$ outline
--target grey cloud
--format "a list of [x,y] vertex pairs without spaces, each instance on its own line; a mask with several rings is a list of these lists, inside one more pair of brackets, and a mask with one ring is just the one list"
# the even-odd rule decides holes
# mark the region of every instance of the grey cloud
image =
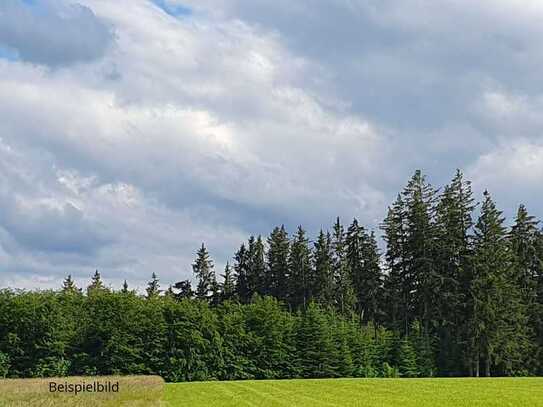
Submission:
[[83,213],[76,207],[68,203],[59,208],[53,208],[42,205],[29,209],[25,209],[4,200],[0,212],[0,223],[7,232],[11,234],[16,241],[27,249],[42,251],[76,253],[87,256],[96,255],[98,250],[113,241],[112,237],[103,231],[104,227],[97,223],[84,218]]
[[[271,227],[284,222],[292,232],[300,222],[313,234],[321,227],[328,227],[339,214],[347,223],[354,215],[369,227],[377,227],[387,206],[415,169],[422,168],[436,187],[448,182],[456,168],[466,169],[477,191],[486,186],[496,191],[500,205],[509,215],[521,200],[537,215],[543,214],[537,195],[541,167],[522,165],[538,143],[543,125],[538,113],[542,105],[539,38],[543,33],[527,12],[510,8],[514,1],[451,2],[434,3],[420,0],[323,2],[168,0],[195,10],[189,18],[173,19],[147,1],[121,0],[113,2],[86,0],[84,5],[116,28],[118,52],[107,53],[95,64],[76,64],[57,71],[14,62],[0,64],[0,92],[13,97],[0,98],[0,135],[15,153],[0,157],[0,180],[10,178],[9,188],[35,210],[28,218],[11,225],[5,214],[0,225],[0,259],[23,276],[47,275],[60,276],[68,270],[83,278],[96,266],[115,282],[126,278],[143,287],[149,273],[156,270],[164,283],[189,277],[195,247],[205,240],[219,269],[248,234],[268,233]],[[57,223],[94,237],[96,250],[73,247],[65,237],[48,245],[32,238],[39,223],[47,229]],[[16,201],[4,199],[10,214],[23,211]],[[513,146],[515,155],[501,166]],[[61,247],[74,249],[69,253],[56,251]],[[516,182],[529,170],[525,183]],[[498,186],[507,184],[508,196]],[[59,182],[59,172],[69,174]],[[519,148],[519,131],[524,139]]]
[[32,3],[16,0],[5,0],[0,3],[0,45],[6,46],[16,51],[19,58],[25,61],[55,67],[64,66],[79,62],[89,62],[101,57],[114,40],[114,35],[110,25],[99,19],[89,8],[79,4],[66,4],[61,0],[48,0]]

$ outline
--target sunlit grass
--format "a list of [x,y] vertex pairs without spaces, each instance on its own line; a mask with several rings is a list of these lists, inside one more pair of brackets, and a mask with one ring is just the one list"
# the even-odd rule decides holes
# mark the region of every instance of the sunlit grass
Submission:
[[448,407],[472,407],[489,406],[502,407],[513,406],[534,407],[543,406],[543,378],[474,378],[438,379],[347,379],[313,380],[257,381],[211,382],[166,384],[165,400],[172,406],[210,407],[273,406],[317,407],[321,406],[384,407]]

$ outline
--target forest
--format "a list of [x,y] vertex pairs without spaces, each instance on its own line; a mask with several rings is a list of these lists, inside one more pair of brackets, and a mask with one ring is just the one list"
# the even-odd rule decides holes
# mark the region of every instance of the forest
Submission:
[[[215,380],[347,377],[535,376],[543,374],[543,233],[536,218],[521,204],[514,219],[507,222],[486,190],[478,203],[460,170],[444,188],[434,188],[418,170],[390,206],[378,232],[369,230],[355,219],[344,226],[339,217],[329,230],[321,230],[313,242],[301,226],[290,236],[284,226],[277,226],[268,237],[252,236],[240,246],[224,270],[217,271],[204,243],[197,251],[192,268],[195,278],[161,286],[158,270],[153,270],[145,295],[131,289],[126,281],[120,291],[106,287],[98,270],[85,290],[76,286],[70,275],[57,291],[0,289],[0,377],[44,377],[74,375],[157,374],[171,382]],[[381,250],[377,235],[385,241]]]

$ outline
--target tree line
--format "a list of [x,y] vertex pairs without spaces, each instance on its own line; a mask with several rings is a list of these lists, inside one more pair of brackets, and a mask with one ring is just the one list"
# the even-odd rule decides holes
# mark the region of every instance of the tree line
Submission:
[[429,184],[421,172],[417,170],[393,203],[380,227],[387,247],[381,254],[375,233],[354,220],[346,228],[338,218],[329,232],[322,229],[313,243],[301,226],[290,237],[284,226],[276,227],[267,238],[251,236],[236,252],[219,278],[204,243],[199,249],[192,267],[195,279],[179,281],[163,291],[154,272],[143,297],[128,287],[127,281],[118,292],[105,287],[97,270],[84,294],[68,275],[59,291],[27,292],[7,289],[0,291],[0,376],[25,377],[76,374],[159,374],[171,381],[312,377],[390,377],[542,375],[543,371],[543,235],[538,222],[521,204],[510,228],[487,191],[476,204],[469,183],[458,170],[451,182],[439,191]]

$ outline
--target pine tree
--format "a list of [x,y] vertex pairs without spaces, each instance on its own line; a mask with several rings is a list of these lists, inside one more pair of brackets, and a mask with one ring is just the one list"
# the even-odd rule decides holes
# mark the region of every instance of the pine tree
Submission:
[[229,263],[227,262],[223,276],[222,293],[222,300],[224,301],[233,299],[235,294],[235,285],[233,277],[232,269]]
[[265,294],[270,295],[281,301],[286,301],[288,296],[289,272],[289,264],[288,264],[290,245],[289,238],[283,224],[280,228],[276,227],[272,232],[268,240],[267,265]]
[[305,232],[301,226],[299,226],[297,232],[292,241],[288,260],[289,272],[289,293],[288,298],[290,306],[294,309],[300,308],[305,309],[312,296],[312,289],[314,281],[313,272],[311,265],[311,252],[308,245],[308,240],[305,235]]
[[104,285],[101,279],[101,275],[98,270],[96,270],[91,280],[91,284],[87,287],[87,294],[89,295],[96,292],[103,291],[107,290]]
[[146,289],[146,297],[147,299],[151,299],[156,297],[159,296],[161,290],[159,289],[160,285],[159,284],[159,280],[156,275],[153,271],[151,280],[148,284],[148,286]]
[[209,254],[203,242],[201,247],[197,252],[197,257],[195,263],[192,265],[194,273],[197,279],[196,298],[204,300],[210,300],[213,294],[213,289],[216,282],[213,261],[210,259]]
[[64,293],[73,294],[80,294],[82,290],[78,288],[72,278],[69,274],[65,280],[64,279],[62,290]]
[[328,308],[332,308],[335,304],[335,285],[333,269],[333,263],[332,242],[330,233],[325,234],[321,229],[317,242],[314,245],[314,259],[315,281],[313,287],[313,294],[316,301],[322,306]]
[[336,306],[341,315],[350,316],[355,309],[356,299],[352,281],[346,257],[347,257],[344,229],[338,216],[334,225],[334,230],[333,234],[332,247],[333,254],[332,263],[334,279],[336,290]]

